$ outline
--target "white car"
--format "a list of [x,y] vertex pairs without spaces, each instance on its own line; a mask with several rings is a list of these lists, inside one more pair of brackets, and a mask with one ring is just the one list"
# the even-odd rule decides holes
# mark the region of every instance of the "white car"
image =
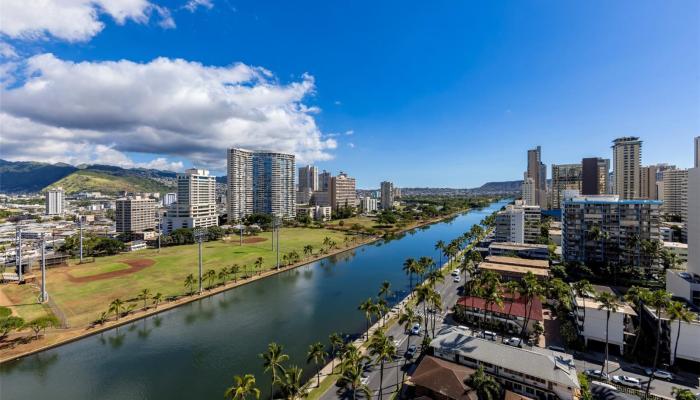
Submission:
[[522,339],[516,337],[512,337],[503,341],[507,345],[513,346],[516,347],[521,347],[522,345]]
[[421,327],[420,324],[416,323],[417,324],[414,324],[410,332],[413,335],[419,335],[421,331]]
[[362,377],[361,380],[361,384],[363,385],[367,385],[369,382],[369,377]]
[[632,377],[621,375],[615,375],[611,377],[613,381],[614,382],[623,386],[625,386],[635,388],[641,388],[641,382],[639,379]]
[[654,371],[650,368],[646,368],[645,371],[646,375],[651,376],[653,372],[654,379],[655,378],[662,379],[664,380],[671,381],[673,380],[673,376],[670,372],[663,370],[658,370]]
[[455,276],[453,280],[453,282],[457,282],[457,283],[461,281],[460,277],[459,276]]
[[486,339],[494,341],[496,340],[496,333],[489,331],[484,331],[483,334],[483,338]]
[[460,274],[460,270],[458,269],[456,269],[452,271],[451,275],[454,276],[458,276]]

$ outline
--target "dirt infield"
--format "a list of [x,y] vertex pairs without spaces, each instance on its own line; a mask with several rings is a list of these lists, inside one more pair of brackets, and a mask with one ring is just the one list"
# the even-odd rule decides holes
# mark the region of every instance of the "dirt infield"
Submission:
[[249,238],[245,238],[243,241],[244,244],[250,244],[262,242],[267,240],[266,238],[260,237],[247,237]]
[[75,277],[66,271],[65,273],[68,277],[68,280],[73,283],[79,283],[92,282],[131,274],[142,270],[155,264],[155,261],[151,259],[136,259],[134,260],[128,260],[123,262],[131,267],[130,268],[83,277]]

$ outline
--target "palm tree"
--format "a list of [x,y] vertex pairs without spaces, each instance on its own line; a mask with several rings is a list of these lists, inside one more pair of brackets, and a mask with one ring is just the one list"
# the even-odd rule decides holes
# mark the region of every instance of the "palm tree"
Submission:
[[378,297],[382,297],[383,296],[385,302],[388,302],[388,297],[392,295],[391,286],[390,282],[388,281],[384,281],[381,285],[378,293]]
[[585,302],[590,293],[595,293],[594,289],[588,280],[584,279],[579,281],[578,281],[573,284],[573,289],[576,296],[582,299],[583,303],[582,302],[583,314],[583,319],[581,325],[585,326],[586,313],[586,309]]
[[317,368],[317,387],[320,386],[320,374],[321,370],[319,366],[323,363],[328,355],[323,344],[321,342],[317,342],[311,345],[310,344],[307,354],[307,363],[313,362]]
[[158,292],[152,297],[154,307],[156,310],[158,306],[161,301],[162,301],[163,297],[162,293]]
[[144,311],[147,307],[147,302],[150,297],[150,289],[146,288],[145,288],[138,294],[137,299],[143,301],[144,305],[143,306]]
[[233,278],[234,284],[237,280],[237,276],[240,272],[241,271],[241,267],[237,264],[234,264],[230,267],[229,272]]
[[263,263],[263,259],[262,257],[258,257],[254,263],[255,266],[258,270],[259,272],[262,268]]
[[413,258],[408,258],[404,261],[402,270],[409,276],[409,292],[410,294],[413,290],[413,275],[417,269],[416,267],[417,261]]
[[306,245],[305,247],[304,245],[303,251],[304,255],[308,257],[313,254],[313,249],[312,245]]
[[526,308],[528,311],[522,329],[521,334],[524,338],[525,332],[528,327],[532,309],[533,298],[542,296],[543,289],[539,282],[532,272],[528,272],[520,282],[520,287],[519,294],[525,298],[526,302]]
[[655,309],[656,319],[657,319],[656,340],[656,346],[653,364],[652,373],[647,383],[647,386],[645,390],[645,397],[647,399],[651,383],[654,379],[654,375],[657,369],[658,357],[661,344],[661,320],[662,322],[661,314],[662,310],[666,308],[670,302],[671,296],[669,293],[664,290],[657,290],[652,292],[647,301],[648,305]]
[[427,272],[432,271],[433,267],[435,267],[435,263],[433,259],[429,257],[424,256],[419,258],[418,262],[420,265],[423,272],[423,273]]
[[515,301],[515,297],[520,285],[517,281],[511,280],[507,281],[504,285],[504,290],[508,293],[510,297],[510,301],[507,314],[508,314],[508,318],[510,319],[513,304]]
[[120,299],[118,298],[113,300],[110,304],[109,308],[109,312],[113,312],[116,316],[116,320],[119,320],[124,302]]
[[434,296],[435,290],[427,285],[420,285],[416,291],[416,300],[417,304],[423,303],[424,326],[426,337],[428,334],[428,325],[427,310],[427,306]]
[[332,374],[335,370],[334,366],[334,362],[335,358],[338,354],[342,348],[344,344],[342,337],[337,333],[335,332],[329,335],[329,341],[331,345],[332,368]]
[[479,366],[477,370],[471,375],[465,379],[464,383],[469,386],[472,390],[476,391],[477,397],[480,400],[498,400],[500,397],[501,389],[500,385],[492,376],[485,374],[482,366]]
[[444,283],[444,276],[442,270],[438,269],[433,270],[427,274],[427,278],[426,279],[428,284],[433,287],[438,283]]
[[605,345],[605,364],[604,364],[606,375],[606,380],[609,380],[609,362],[608,364],[609,356],[609,321],[611,313],[617,312],[618,309],[621,305],[618,299],[614,294],[607,292],[597,293],[596,300],[599,304],[598,309],[606,311]]
[[677,301],[672,301],[668,306],[666,310],[667,314],[668,314],[670,323],[677,320],[678,322],[678,329],[676,334],[676,338],[674,348],[673,357],[671,365],[675,364],[678,345],[680,337],[682,322],[689,323],[695,319],[695,315],[692,311],[687,308],[685,304]]
[[386,362],[391,361],[396,354],[396,348],[394,343],[384,333],[383,329],[379,329],[374,334],[370,342],[369,346],[370,354],[376,357],[375,361],[380,363],[380,375],[379,398],[380,400],[382,398],[383,386],[383,378],[384,366]]
[[227,267],[223,267],[219,272],[218,274],[218,278],[221,282],[221,283],[225,285],[226,282],[228,277],[230,274],[229,270]]
[[185,279],[184,283],[184,287],[189,288],[189,293],[191,296],[194,292],[194,286],[195,286],[197,282],[194,277],[193,274],[189,274]]
[[207,290],[211,289],[213,285],[214,280],[216,280],[217,276],[216,271],[212,269],[208,269],[204,274],[202,278],[208,281]]
[[289,356],[283,353],[283,347],[274,342],[268,344],[268,348],[266,352],[259,355],[263,360],[264,371],[272,373],[270,397],[274,399],[274,386],[277,380],[278,370],[285,371],[282,364],[289,359]]
[[357,308],[361,311],[364,312],[367,324],[367,339],[369,339],[369,329],[371,321],[371,318],[374,313],[374,304],[371,298],[368,298],[367,300],[360,304],[361,305]]
[[441,268],[443,264],[442,261],[442,257],[445,246],[445,242],[442,240],[438,240],[435,245],[435,250],[437,250],[440,256],[440,259],[439,264]]
[[234,376],[234,385],[227,389],[224,395],[225,398],[233,400],[244,400],[252,396],[256,399],[260,399],[260,390],[256,386],[256,382],[255,377],[251,374],[247,374],[242,377],[238,375]]
[[[420,324],[422,321],[422,317],[416,313],[412,308],[406,308],[399,316],[398,323],[403,326],[405,331],[408,332],[412,327],[416,323]],[[411,335],[407,335],[406,351],[408,351],[410,344]]]
[[[626,301],[634,305],[637,315],[641,316],[643,311],[643,307],[645,303],[652,293],[649,289],[636,286],[632,286],[626,293],[624,297]],[[641,336],[641,320],[636,329],[635,336],[635,340],[633,345],[632,354],[635,354],[639,340]]]
[[372,395],[372,392],[368,386],[362,383],[363,377],[363,368],[364,358],[360,356],[354,357],[348,357],[355,352],[351,352],[346,358],[347,361],[343,364],[341,377],[339,379],[340,384],[347,387],[349,384],[352,395],[352,399],[356,400],[358,392],[363,394],[366,398],[371,399]]
[[438,292],[431,288],[430,296],[428,300],[433,311],[431,314],[431,324],[432,336],[435,337],[436,317],[438,314],[438,312],[442,310],[442,301],[441,296]]
[[279,385],[282,398],[286,400],[298,400],[307,397],[306,384],[302,383],[303,370],[296,366],[292,366],[283,371],[281,379],[278,377],[277,384]]
[[642,250],[644,254],[648,257],[649,261],[649,267],[651,267],[656,263],[657,263],[663,251],[663,247],[660,240],[642,240]]
[[473,276],[477,265],[483,261],[481,255],[478,251],[470,250],[465,258],[465,263],[463,263],[464,280],[466,286],[467,278],[468,273],[470,278]]

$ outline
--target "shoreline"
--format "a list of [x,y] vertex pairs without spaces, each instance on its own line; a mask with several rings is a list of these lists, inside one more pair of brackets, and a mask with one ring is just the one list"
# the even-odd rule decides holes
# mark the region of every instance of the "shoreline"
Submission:
[[[53,342],[36,347],[32,346],[38,340],[32,339],[25,344],[21,344],[2,351],[2,353],[8,353],[0,356],[0,365],[11,362],[83,339],[96,334],[100,333],[191,303],[277,274],[298,268],[381,240],[390,239],[382,236],[375,236],[365,240],[361,239],[346,247],[335,250],[321,256],[315,256],[309,259],[277,269],[273,269],[265,271],[256,276],[245,279],[240,279],[204,291],[200,294],[186,295],[173,301],[161,304],[157,309],[151,308],[135,310],[132,314],[122,317],[118,320],[111,320],[99,326],[79,327],[53,331],[49,334],[59,337]],[[439,223],[454,217],[475,210],[470,208],[444,216],[421,222],[415,225],[398,230],[391,235],[402,234],[418,228]],[[46,340],[46,336],[38,341]],[[27,350],[20,350],[26,346]]]

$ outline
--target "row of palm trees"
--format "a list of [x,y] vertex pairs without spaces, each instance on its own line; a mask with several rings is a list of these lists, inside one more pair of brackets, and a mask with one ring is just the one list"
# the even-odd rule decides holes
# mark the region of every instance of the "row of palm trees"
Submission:
[[[120,317],[128,315],[134,311],[137,307],[137,304],[121,300],[119,297],[111,301],[107,311],[101,313],[94,323],[102,325],[109,320],[111,315],[114,314],[115,319],[118,321]],[[142,310],[146,311],[149,307],[149,302],[157,310],[158,305],[163,301],[164,297],[162,293],[158,292],[153,294],[150,289],[146,288],[141,290],[137,296],[135,301],[143,302]]]

